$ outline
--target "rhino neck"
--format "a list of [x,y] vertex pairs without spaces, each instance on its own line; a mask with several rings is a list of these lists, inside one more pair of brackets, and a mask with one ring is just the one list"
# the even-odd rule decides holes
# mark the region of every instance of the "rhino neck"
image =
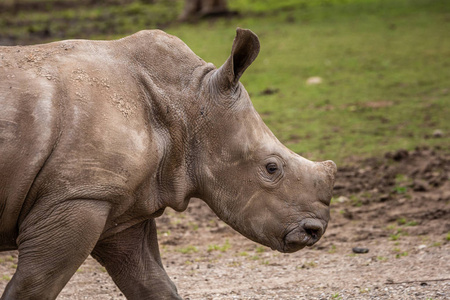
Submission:
[[198,155],[201,151],[199,133],[202,123],[201,119],[202,109],[199,99],[201,92],[203,79],[214,67],[209,64],[194,66],[190,72],[191,81],[183,86],[181,81],[178,85],[172,84],[168,85],[156,79],[148,72],[143,72],[141,80],[144,97],[148,105],[148,115],[159,163],[155,178],[158,188],[158,207],[170,207],[177,211],[185,210],[191,198],[197,196],[198,187],[196,172],[198,165]]

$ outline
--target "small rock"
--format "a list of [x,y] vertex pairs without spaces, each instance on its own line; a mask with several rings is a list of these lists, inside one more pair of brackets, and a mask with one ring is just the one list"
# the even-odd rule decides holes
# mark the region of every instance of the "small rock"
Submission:
[[306,84],[309,85],[314,85],[321,84],[323,80],[322,79],[321,77],[315,76],[313,77],[311,77],[306,80]]
[[442,138],[444,135],[443,131],[439,129],[437,129],[433,131],[432,136],[434,138]]
[[340,203],[348,202],[349,200],[350,199],[344,196],[341,196],[337,198],[337,201]]
[[417,248],[420,250],[425,249],[427,246],[423,244],[421,246],[420,244]]
[[367,248],[356,247],[352,248],[353,253],[360,254],[368,253],[369,251],[369,249]]

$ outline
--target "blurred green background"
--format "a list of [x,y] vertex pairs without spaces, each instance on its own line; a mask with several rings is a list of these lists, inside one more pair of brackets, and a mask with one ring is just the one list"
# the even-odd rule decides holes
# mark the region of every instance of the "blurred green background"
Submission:
[[412,149],[419,146],[437,147],[450,152],[450,0],[228,0],[229,10],[237,11],[238,15],[219,18],[200,19],[191,24],[176,21],[184,6],[184,0],[108,0],[104,1],[86,0],[1,0],[0,5],[0,44],[7,45],[38,43],[69,38],[114,39],[145,29],[160,28],[179,37],[197,54],[205,60],[220,66],[229,55],[236,27],[250,28],[261,38],[261,51],[259,57],[242,78],[256,108],[267,124],[281,141],[294,151],[314,160],[333,159],[339,164],[351,163],[357,158],[381,155],[385,152],[400,149]]

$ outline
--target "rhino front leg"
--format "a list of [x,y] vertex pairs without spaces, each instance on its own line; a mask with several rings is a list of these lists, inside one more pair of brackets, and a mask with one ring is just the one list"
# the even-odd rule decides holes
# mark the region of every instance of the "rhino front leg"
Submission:
[[110,207],[108,203],[94,200],[67,200],[56,206],[47,206],[45,200],[39,200],[40,205],[35,205],[19,227],[18,245],[19,255],[16,273],[8,284],[1,299],[6,300],[34,300],[55,299],[69,280],[93,249],[103,231]]
[[92,254],[106,269],[119,288],[129,300],[156,299],[182,299],[178,294],[175,286],[166,273],[162,264],[158,246],[155,219],[150,219],[129,228],[121,232],[98,243]]

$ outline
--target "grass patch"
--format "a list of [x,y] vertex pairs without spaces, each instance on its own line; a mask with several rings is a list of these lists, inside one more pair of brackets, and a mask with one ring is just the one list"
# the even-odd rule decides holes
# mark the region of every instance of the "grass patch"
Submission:
[[240,262],[234,261],[230,263],[229,262],[228,267],[234,268],[237,267],[239,267],[243,264]]
[[391,234],[389,238],[391,239],[389,240],[395,241],[399,239],[400,238],[400,234],[396,233],[398,234]]
[[402,217],[398,219],[397,220],[397,224],[403,226],[417,226],[419,223],[418,222],[413,220],[409,221],[406,218]]
[[12,278],[8,275],[4,275],[0,278],[3,280],[8,281],[12,280],[10,279]]
[[331,297],[333,299],[338,299],[338,300],[343,298],[338,294],[340,293],[334,293],[336,294],[332,294]]
[[210,252],[215,251],[226,252],[229,248],[230,250],[231,246],[227,238],[224,244],[222,246],[214,244],[213,245],[209,245],[207,251]]
[[351,195],[350,197],[351,205],[355,207],[361,207],[363,204],[361,198],[356,195]]
[[332,254],[335,253],[336,253],[337,249],[335,245],[331,245],[330,250],[329,248],[328,253]]
[[184,254],[191,254],[196,253],[198,252],[198,248],[194,246],[190,245],[188,245],[188,246],[177,249],[176,251],[181,253]]
[[199,227],[199,225],[197,223],[193,222],[189,222],[188,225],[190,228],[191,229],[194,231],[197,231]]
[[267,249],[267,247],[263,246],[257,246],[256,249],[256,253],[264,253]]
[[404,251],[406,252],[403,252],[396,254],[397,255],[394,257],[399,258],[410,255],[407,253],[409,252]]

